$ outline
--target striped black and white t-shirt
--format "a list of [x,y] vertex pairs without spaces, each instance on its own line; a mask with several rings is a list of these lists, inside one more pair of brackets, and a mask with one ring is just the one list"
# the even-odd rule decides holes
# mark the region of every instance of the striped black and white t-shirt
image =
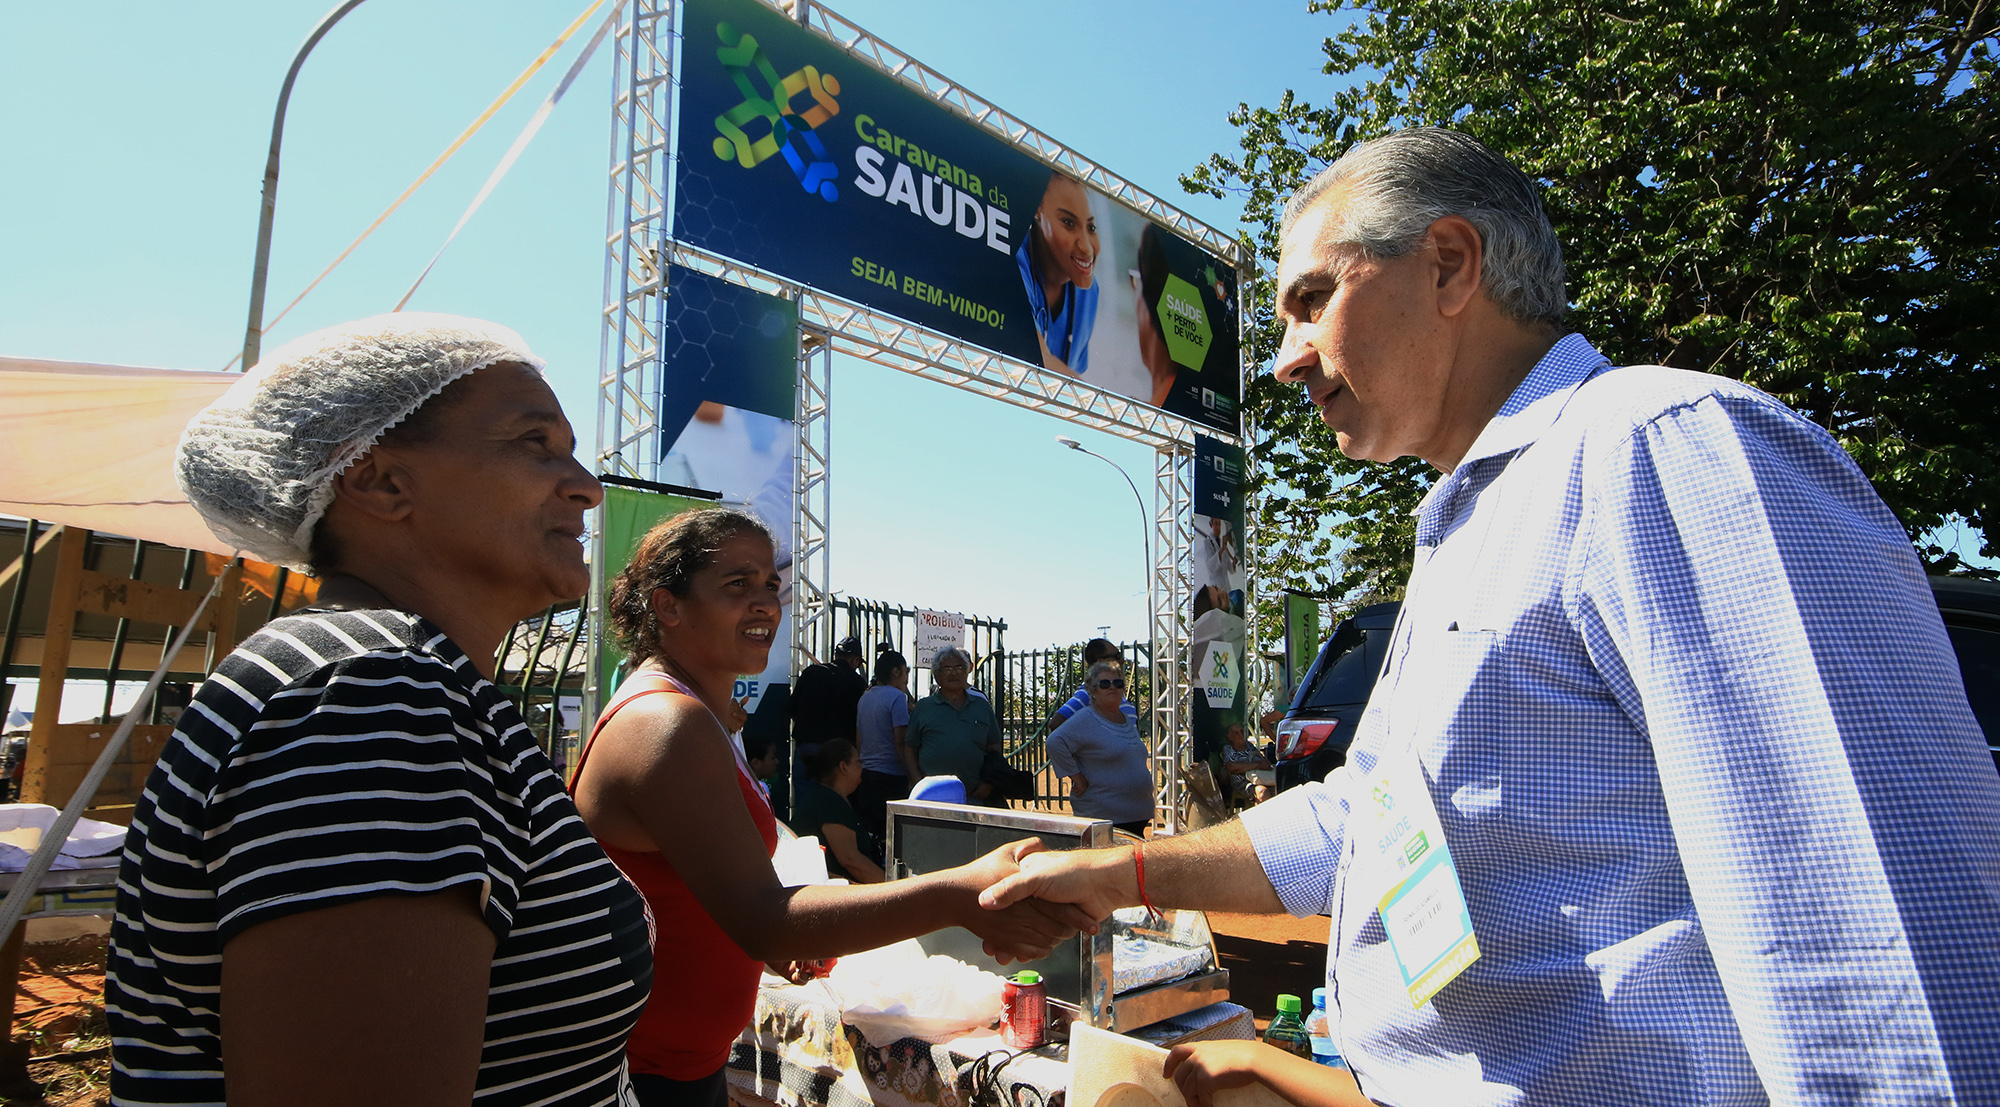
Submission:
[[482,889],[485,918],[496,938],[476,1101],[495,1105],[628,1103],[624,1043],[649,993],[652,965],[644,901],[598,847],[514,707],[431,622],[397,611],[309,611],[272,622],[249,639],[204,683],[164,752],[136,810],[123,858],[106,985],[106,1010],[113,1042],[112,1101],[121,1104],[221,1104],[225,1093],[218,1011],[222,945],[245,929],[286,915],[384,895],[423,895],[465,885]]

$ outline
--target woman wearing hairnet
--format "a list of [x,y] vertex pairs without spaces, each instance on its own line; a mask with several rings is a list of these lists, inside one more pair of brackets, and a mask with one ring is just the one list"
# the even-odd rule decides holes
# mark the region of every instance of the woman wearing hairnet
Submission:
[[602,487],[571,455],[576,440],[534,356],[511,330],[450,316],[399,313],[307,335],[265,360],[187,426],[177,460],[182,489],[218,535],[250,556],[311,571],[322,580],[317,606],[267,624],[218,667],[185,714],[138,804],[124,855],[106,986],[115,1102],[264,1104],[629,1103],[623,1044],[651,986],[648,929],[639,897],[598,848],[509,700],[492,684],[495,653],[514,622],[587,591],[582,522]]

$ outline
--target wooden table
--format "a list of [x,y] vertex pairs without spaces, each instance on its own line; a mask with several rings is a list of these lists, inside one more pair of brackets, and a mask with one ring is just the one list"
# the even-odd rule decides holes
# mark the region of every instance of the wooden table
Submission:
[[[29,1079],[26,1068],[32,1043],[13,1040],[14,1014],[18,993],[19,973],[27,919],[58,916],[109,915],[114,911],[118,870],[117,854],[112,854],[107,865],[86,868],[51,870],[41,880],[22,920],[0,947],[0,979],[6,980],[5,1031],[0,1037],[0,1097],[17,1098],[39,1097],[39,1090]],[[0,896],[11,895],[21,873],[0,871]]]

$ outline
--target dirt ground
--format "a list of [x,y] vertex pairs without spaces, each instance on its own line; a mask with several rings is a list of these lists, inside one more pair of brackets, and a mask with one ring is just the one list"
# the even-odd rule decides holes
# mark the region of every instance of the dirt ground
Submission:
[[1231,1001],[1252,1009],[1260,1031],[1276,1013],[1276,995],[1283,993],[1299,995],[1309,1009],[1312,988],[1323,986],[1329,921],[1324,915],[1299,919],[1286,915],[1248,915],[1211,912],[1207,915],[1223,968],[1229,970]]
[[25,946],[15,1004],[14,1042],[28,1045],[28,1078],[42,1089],[38,1099],[29,1087],[18,1085],[0,1087],[0,1102],[10,1105],[50,1104],[54,1107],[95,1107],[108,1103],[109,1041],[105,1031],[102,1003],[106,940],[102,935]]

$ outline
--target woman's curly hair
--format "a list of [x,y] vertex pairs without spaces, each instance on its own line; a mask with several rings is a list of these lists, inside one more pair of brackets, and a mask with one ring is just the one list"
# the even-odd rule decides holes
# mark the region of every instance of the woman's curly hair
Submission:
[[613,580],[607,600],[608,618],[618,643],[634,666],[651,659],[659,650],[659,628],[650,597],[662,587],[677,596],[686,595],[693,575],[711,564],[723,546],[738,536],[751,533],[775,544],[770,529],[754,515],[732,508],[711,508],[679,514],[654,526],[640,541],[628,565]]

